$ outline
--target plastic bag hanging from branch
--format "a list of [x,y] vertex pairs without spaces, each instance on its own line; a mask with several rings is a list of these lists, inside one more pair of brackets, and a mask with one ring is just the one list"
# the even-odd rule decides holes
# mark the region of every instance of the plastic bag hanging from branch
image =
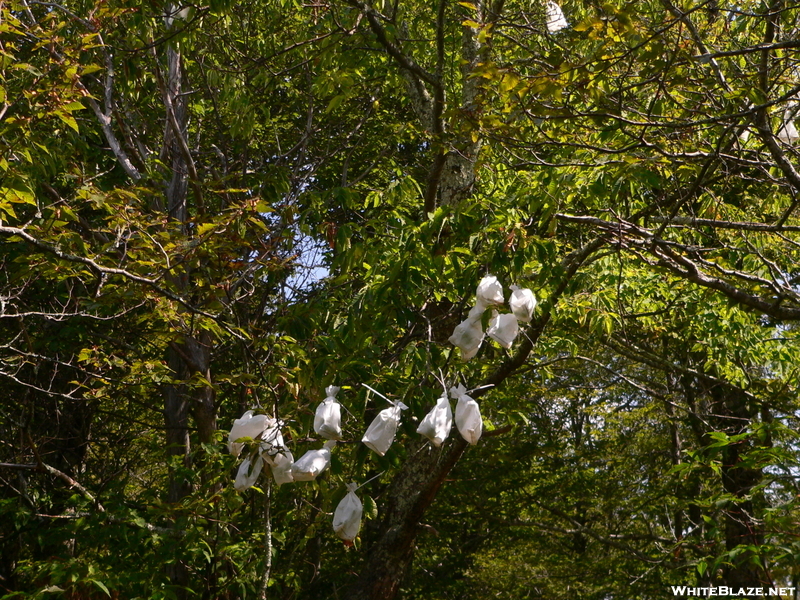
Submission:
[[330,440],[325,443],[321,449],[308,451],[292,465],[291,470],[294,481],[310,481],[315,479],[329,467],[331,459],[331,450],[336,444],[335,440]]
[[476,306],[484,309],[493,305],[500,305],[504,304],[503,291],[502,286],[494,275],[488,275],[479,282],[476,293]]
[[430,440],[435,446],[439,447],[448,436],[452,427],[453,419],[452,411],[449,400],[445,394],[437,400],[437,402],[433,409],[427,414],[418,427],[417,432]]
[[560,6],[551,0],[546,3],[546,24],[547,28],[550,33],[555,33],[561,30],[569,27],[569,25]]
[[800,135],[794,124],[793,119],[797,110],[794,105],[798,103],[794,102],[788,106],[784,112],[782,127],[777,134],[777,137],[782,141],[790,145],[794,145],[800,139]]
[[476,355],[482,343],[484,336],[481,320],[482,310],[477,316],[473,316],[474,307],[470,312],[470,316],[464,321],[457,326],[448,341],[461,350],[462,360],[466,362]]
[[337,536],[342,539],[346,546],[352,546],[353,541],[358,535],[360,529],[363,510],[362,503],[355,493],[358,488],[357,483],[349,483],[347,487],[348,492],[336,507],[333,518],[333,529]]
[[466,394],[466,388],[462,385],[451,388],[450,393],[452,398],[457,399],[455,415],[455,422],[458,429],[463,438],[470,444],[477,444],[482,434],[482,420],[478,403],[472,398]]
[[244,445],[245,444],[235,441],[242,438],[247,438],[258,439],[267,427],[270,419],[267,415],[254,415],[254,410],[247,410],[241,418],[235,420],[228,436],[228,449],[231,454],[238,457]]
[[260,451],[266,462],[273,466],[274,463],[274,457],[285,450],[284,440],[280,429],[282,422],[276,419],[268,418],[265,428],[260,437]]
[[362,442],[383,457],[393,442],[400,419],[401,415],[401,411],[409,408],[401,402],[397,402],[392,407],[382,410],[375,418],[370,425],[362,438]]
[[393,442],[401,416],[401,411],[409,408],[400,401],[392,401],[365,384],[361,384],[369,389],[379,395],[392,404],[392,406],[381,411],[373,420],[366,431],[362,439],[363,443],[383,457]]
[[457,326],[448,341],[460,349],[463,362],[468,361],[476,355],[485,337],[481,320],[484,312],[489,306],[502,305],[504,301],[502,287],[495,276],[488,275],[479,282],[476,292],[476,305],[470,310],[467,318]]
[[256,456],[255,461],[251,461],[251,457],[245,458],[238,470],[234,483],[234,488],[238,491],[245,491],[254,485],[263,469],[264,461],[260,454]]
[[529,323],[532,319],[535,308],[537,304],[536,298],[531,290],[526,288],[522,289],[515,285],[511,285],[512,293],[509,303],[512,312],[519,322],[525,323]]
[[519,331],[519,327],[515,315],[506,313],[498,314],[495,310],[492,319],[487,330],[487,334],[505,349],[510,349]]
[[278,453],[272,457],[271,471],[276,484],[280,486],[285,483],[290,483],[294,481],[294,477],[292,469],[294,461],[292,453],[287,449]]
[[294,481],[292,471],[292,467],[294,460],[292,453],[285,447],[284,440],[280,429],[282,422],[276,419],[269,419],[266,429],[261,435],[260,452],[266,463],[270,465],[275,482],[280,485]]
[[341,406],[337,401],[335,397],[341,388],[334,386],[330,386],[326,388],[326,397],[320,405],[316,409],[314,421],[314,430],[317,434],[326,439],[337,440],[341,438]]

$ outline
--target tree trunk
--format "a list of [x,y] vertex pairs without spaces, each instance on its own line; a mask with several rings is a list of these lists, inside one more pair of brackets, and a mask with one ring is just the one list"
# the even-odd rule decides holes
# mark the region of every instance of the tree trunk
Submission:
[[462,438],[456,437],[438,449],[419,440],[409,448],[409,458],[394,479],[386,495],[387,503],[379,527],[380,537],[366,548],[368,558],[360,576],[347,595],[350,600],[391,600],[397,596],[401,584],[412,563],[416,536],[420,528],[420,522],[425,512],[432,503],[445,478],[455,465],[468,445]]
[[[759,484],[763,476],[760,469],[741,466],[742,455],[751,449],[751,441],[746,441],[725,446],[722,453],[721,479],[724,490],[737,499],[726,507],[724,525],[726,550],[731,551],[740,546],[761,546],[765,541],[758,514],[762,511],[750,497],[751,490]],[[749,406],[750,400],[743,390],[731,386],[715,385],[709,391],[712,401],[711,413],[717,416],[712,423],[730,436],[747,432],[755,416],[754,409]],[[752,551],[746,550],[727,563],[723,570],[723,579],[725,584],[736,589],[751,587],[772,587],[771,575]]]
[[[166,385],[164,391],[166,436],[168,458],[182,455],[184,468],[191,467],[189,424],[189,399],[184,385],[171,383]],[[167,118],[165,128],[165,147],[172,150],[172,175],[166,191],[167,200],[166,205],[169,218],[184,224],[186,220],[186,171],[180,167],[180,156],[175,150],[176,142]],[[166,570],[172,584],[177,587],[175,595],[178,600],[187,598],[186,589],[190,582],[189,571],[185,563],[176,556],[173,564],[167,566]],[[173,94],[180,104],[184,103],[180,98],[180,54],[170,46],[167,51],[168,63],[168,82],[165,94]],[[170,474],[168,497],[169,503],[177,503],[191,492],[190,482],[172,468]],[[189,371],[177,348],[171,345],[167,350],[167,362],[175,380],[181,381],[189,378]],[[187,279],[174,277],[177,289],[186,288]]]
[[[184,455],[184,466],[189,467],[190,444],[188,415],[189,409],[185,386],[180,384],[167,384],[164,389],[166,437],[168,457]],[[166,189],[167,210],[170,220],[180,222],[182,230],[187,217],[186,202],[186,168],[181,166],[181,158],[175,133],[170,125],[170,117],[168,113],[165,119],[164,145],[172,159],[172,168],[171,177]],[[172,45],[167,50],[168,73],[163,94],[173,97],[172,105],[185,121],[185,110],[180,109],[185,103],[181,96],[181,55]],[[175,380],[182,381],[189,377],[189,371],[178,347],[172,346],[167,349],[167,362]],[[172,473],[169,488],[169,502],[177,502],[188,494],[190,490],[187,482]],[[180,291],[187,287],[187,277],[173,277],[172,282]]]
[[[167,351],[168,364],[176,381],[187,381],[198,372],[209,384],[197,387],[181,383],[166,384],[164,391],[166,435],[168,457],[183,455],[183,465],[187,468],[191,467],[189,413],[193,415],[200,443],[211,443],[216,429],[216,409],[211,381],[211,336],[202,330],[199,334],[184,330],[178,341],[171,343]],[[185,98],[182,94],[182,58],[180,52],[171,44],[167,49],[167,72],[162,91],[166,111],[164,137],[164,152],[168,155],[171,173],[166,189],[166,207],[170,221],[177,222],[184,237],[189,235],[186,225],[188,218],[187,196],[190,158],[187,154],[188,116]],[[177,556],[174,564],[167,568],[172,584],[177,586],[176,597],[180,600],[187,597],[186,590],[189,586],[189,572],[185,563]],[[192,491],[189,482],[174,470],[170,473],[169,502],[177,503]],[[186,295],[191,286],[189,272],[173,275],[172,283],[182,295]],[[171,12],[172,6],[168,5],[166,11]]]
[[[185,468],[190,467],[190,444],[188,414],[188,399],[183,385],[167,384],[164,388],[164,400],[165,404],[164,415],[166,430],[167,455],[172,463],[172,458],[178,456],[182,457],[182,463]],[[171,469],[168,496],[168,501],[172,503],[177,502],[190,493],[190,486],[188,481]],[[166,351],[168,364],[176,379],[186,379],[186,370],[182,360],[174,349],[170,348]]]

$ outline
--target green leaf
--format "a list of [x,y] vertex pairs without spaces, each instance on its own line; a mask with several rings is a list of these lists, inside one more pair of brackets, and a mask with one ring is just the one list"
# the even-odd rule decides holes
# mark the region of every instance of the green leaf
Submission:
[[70,114],[62,111],[56,111],[55,115],[56,114],[62,122],[66,123],[70,127],[75,131],[79,133],[79,129],[78,124],[74,117]]
[[700,576],[703,576],[706,571],[708,566],[706,561],[704,560],[699,562],[698,563],[696,567],[697,571]]
[[86,108],[82,102],[75,101],[62,106],[61,109],[70,112],[81,110],[83,110]]
[[106,594],[109,597],[111,597],[111,594],[109,590],[106,586],[105,584],[100,581],[96,580],[90,580],[93,584]]
[[197,230],[197,234],[201,237],[210,232],[214,230],[218,225],[212,222],[207,222],[199,225]]
[[331,99],[324,112],[327,114],[333,111],[339,107],[346,98],[345,94],[340,94],[335,96]]

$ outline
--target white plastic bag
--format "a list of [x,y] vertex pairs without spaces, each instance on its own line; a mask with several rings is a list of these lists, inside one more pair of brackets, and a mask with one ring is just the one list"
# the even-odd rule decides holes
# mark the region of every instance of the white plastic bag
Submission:
[[409,408],[401,402],[397,402],[393,402],[393,406],[383,410],[377,415],[370,425],[362,438],[362,442],[381,456],[384,456],[394,440],[395,435],[400,419],[401,411]]
[[511,285],[512,293],[509,303],[512,312],[519,322],[528,323],[532,320],[533,315],[537,302],[533,293],[529,288],[522,289],[515,285]]
[[326,439],[330,439],[337,440],[341,438],[341,405],[337,402],[335,396],[341,388],[334,386],[330,386],[326,388],[326,397],[316,410],[314,422],[314,429],[317,434]]
[[331,459],[331,449],[337,443],[333,440],[328,440],[321,449],[308,451],[292,465],[291,470],[294,481],[309,481],[313,480],[329,467]]
[[565,18],[564,14],[559,5],[551,0],[549,0],[546,5],[546,22],[547,28],[550,33],[554,33],[570,26]]
[[469,443],[473,445],[477,443],[482,434],[482,421],[478,404],[475,400],[466,394],[466,388],[462,385],[451,388],[450,393],[452,398],[457,399],[455,415],[455,422],[458,429],[463,438]]
[[468,316],[468,320],[476,321],[480,322],[485,311],[486,311],[486,307],[480,304],[479,304],[470,309]]
[[264,462],[261,456],[259,454],[252,463],[250,457],[244,459],[240,466],[235,479],[234,488],[238,491],[244,491],[254,485],[262,470]]
[[449,400],[445,394],[438,399],[437,403],[431,411],[427,414],[418,427],[417,432],[430,440],[438,448],[448,436],[452,427],[453,417],[452,411]]
[[267,426],[268,416],[264,415],[253,415],[254,410],[247,410],[240,419],[235,419],[233,425],[228,437],[228,448],[230,453],[238,457],[244,445],[235,441],[241,438],[248,437],[254,439],[259,438]]
[[333,518],[333,528],[338,537],[344,541],[345,545],[351,546],[353,541],[358,535],[360,528],[363,509],[362,503],[355,493],[358,487],[356,483],[351,483],[347,485],[348,492],[336,507]]
[[260,450],[261,454],[269,465],[274,464],[273,457],[285,449],[284,442],[280,428],[282,422],[272,418],[267,418],[266,427],[261,435]]
[[[483,311],[482,309],[477,317],[470,316],[464,321],[457,326],[448,341],[461,350],[462,360],[466,362],[476,355],[482,343],[484,336],[480,315],[482,315]],[[475,308],[469,312],[472,315]]]
[[784,113],[783,124],[777,135],[780,140],[788,144],[792,145],[798,141],[800,137],[792,119],[793,113],[794,111],[791,105]]
[[278,453],[272,457],[272,463],[271,468],[273,477],[277,485],[293,482],[294,478],[292,469],[294,461],[292,453],[288,449]]
[[499,314],[495,312],[487,330],[487,334],[504,348],[509,349],[518,335],[519,329],[516,317],[512,314],[505,313]]
[[476,306],[484,308],[493,305],[502,305],[504,302],[502,286],[495,276],[490,275],[483,278],[479,283],[476,294]]

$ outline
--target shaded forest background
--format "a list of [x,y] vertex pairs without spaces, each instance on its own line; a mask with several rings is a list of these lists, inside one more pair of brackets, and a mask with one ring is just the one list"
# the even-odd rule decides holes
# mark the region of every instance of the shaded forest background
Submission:
[[[564,1],[568,29],[548,32],[545,5],[537,0],[377,0],[260,0],[185,4],[115,0],[13,0],[0,7],[0,598],[441,598],[654,599],[667,597],[669,585],[800,586],[798,488],[800,177],[794,120],[800,110],[800,5],[788,1],[658,0]],[[320,445],[311,424],[327,385],[343,386],[344,434],[329,471],[314,482],[273,486],[267,473],[245,494],[232,489],[236,460],[224,448],[228,428],[248,408],[279,417],[294,457]],[[487,340],[469,363],[446,340],[474,302],[475,284],[488,273],[534,291],[541,304],[510,352]],[[454,435],[438,450],[414,432],[442,392],[441,380],[477,389],[486,434],[473,448]],[[359,443],[365,427],[386,404],[359,384],[364,382],[409,406],[392,449],[381,458]],[[330,529],[331,515],[349,481],[364,485],[365,523],[354,548],[346,550]]]

